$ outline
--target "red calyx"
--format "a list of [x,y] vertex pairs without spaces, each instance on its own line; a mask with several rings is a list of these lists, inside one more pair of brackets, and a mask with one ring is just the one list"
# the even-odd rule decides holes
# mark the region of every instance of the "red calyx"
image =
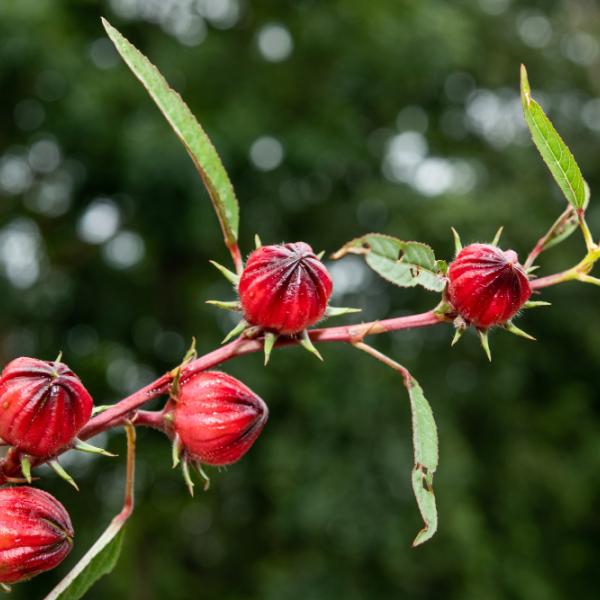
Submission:
[[464,320],[480,329],[502,324],[510,320],[530,297],[532,292],[527,275],[519,263],[517,254],[513,250],[504,251],[493,245],[476,243],[463,248],[449,267],[448,299],[454,308]]
[[43,361],[33,358],[21,357],[10,362],[4,369],[0,377],[0,438],[25,454],[45,458],[55,454],[71,442],[90,418],[93,405],[93,400],[76,375],[64,363]]
[[247,322],[281,334],[292,334],[297,333],[314,324],[324,316],[332,289],[332,281],[325,267],[308,244],[301,242],[264,246],[254,251],[249,257],[239,282],[238,289],[244,316]]
[[70,518],[62,504],[49,494],[41,490],[26,486],[0,488],[0,583],[11,584],[30,578],[38,574],[56,567],[69,553],[72,548],[74,533]]
[[238,380],[222,372],[200,372],[181,382],[173,417],[173,426],[187,455],[192,459],[208,465],[222,466],[236,462],[248,451],[262,430],[268,418],[268,409],[264,401]]

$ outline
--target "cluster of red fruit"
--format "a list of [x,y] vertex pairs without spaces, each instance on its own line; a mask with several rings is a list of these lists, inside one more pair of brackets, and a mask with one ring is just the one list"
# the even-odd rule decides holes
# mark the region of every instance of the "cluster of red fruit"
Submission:
[[[31,358],[18,358],[7,365],[0,378],[0,438],[19,455],[40,464],[77,445],[77,436],[91,417],[94,402],[78,377],[62,361],[46,362]],[[221,372],[197,372],[187,376],[184,369],[173,401],[164,412],[164,430],[179,443],[184,460],[219,466],[234,463],[246,453],[260,433],[268,417],[268,409],[264,402],[240,381]],[[297,336],[324,317],[332,290],[332,282],[325,267],[306,243],[260,247],[251,254],[240,278],[236,283],[245,324],[266,334]],[[0,488],[0,583],[14,583],[55,567],[71,551],[73,530],[67,511],[59,502],[47,493],[28,486]],[[449,268],[447,295],[453,311],[467,324],[483,329],[506,322],[513,317],[531,294],[528,279],[514,252],[503,252],[493,245],[473,244],[461,250]]]

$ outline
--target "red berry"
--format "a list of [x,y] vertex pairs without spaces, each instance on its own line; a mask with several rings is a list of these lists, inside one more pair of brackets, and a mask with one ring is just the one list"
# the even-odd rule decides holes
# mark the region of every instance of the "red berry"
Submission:
[[239,282],[238,290],[245,319],[251,324],[283,334],[294,334],[319,321],[324,315],[332,289],[332,281],[325,267],[308,244],[301,242],[260,247],[250,255]]
[[4,369],[0,377],[0,438],[26,454],[44,458],[55,454],[71,442],[90,418],[93,405],[93,400],[76,375],[64,363],[43,361],[33,358],[21,357],[10,362]]
[[264,401],[238,380],[222,372],[200,372],[181,382],[179,395],[175,406],[173,426],[187,454],[193,459],[205,464],[220,466],[236,462],[248,451],[262,430],[268,417],[268,409]]
[[455,310],[468,322],[481,329],[505,323],[512,318],[529,298],[532,292],[527,275],[519,263],[517,254],[513,250],[504,251],[493,245],[476,243],[463,248],[449,267],[448,297]]
[[38,574],[56,567],[69,553],[72,547],[74,534],[70,518],[62,504],[49,494],[41,490],[26,486],[0,488],[0,583],[11,584],[33,577]]

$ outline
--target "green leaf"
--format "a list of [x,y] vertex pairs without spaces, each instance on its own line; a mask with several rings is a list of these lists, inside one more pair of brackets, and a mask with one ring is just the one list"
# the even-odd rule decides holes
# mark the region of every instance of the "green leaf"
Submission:
[[553,126],[541,107],[531,96],[531,91],[525,67],[521,65],[521,96],[524,116],[534,142],[544,161],[569,203],[577,209],[583,209],[586,203],[586,194],[584,181],[579,167],[569,149]]
[[124,533],[124,529],[120,528],[110,539],[105,540],[106,544],[91,559],[88,563],[70,582],[67,587],[59,588],[62,583],[46,597],[46,600],[78,600],[84,597],[90,588],[102,577],[112,572],[118,560],[121,550]]
[[413,546],[419,545],[430,539],[436,533],[438,521],[435,497],[433,490],[433,476],[437,468],[439,455],[437,429],[431,408],[424,395],[422,389],[416,380],[411,377],[408,390],[410,399],[412,419],[413,437],[414,465],[412,473],[412,481],[413,489],[418,506],[425,525],[413,542]]
[[579,220],[575,210],[571,209],[572,210],[571,214],[552,231],[552,233],[544,243],[542,249],[544,251],[560,243],[566,239],[579,228]]
[[[91,547],[73,568],[46,597],[45,600],[78,600],[83,597],[96,581],[113,570],[120,555],[125,524],[132,513],[134,505],[135,455],[135,428],[128,420],[124,425],[127,438],[127,465],[124,504],[122,509]],[[195,350],[195,339],[190,350]]]
[[350,253],[364,255],[368,265],[382,277],[392,283],[401,287],[412,287],[419,285],[429,290],[439,292],[444,289],[446,282],[444,274],[446,266],[443,261],[436,261],[433,250],[427,245],[420,242],[408,241],[403,241],[391,236],[380,234],[368,234],[349,242],[333,255],[336,259]]
[[237,241],[239,221],[239,208],[231,182],[215,149],[207,135],[181,97],[168,84],[157,68],[106,20],[102,19],[103,25],[109,37],[126,63],[148,92],[189,154],[197,169],[208,192],[220,223],[227,246],[233,246]]
[[[570,206],[567,211],[558,219],[552,227],[542,247],[542,251],[546,251],[565,240],[573,233],[579,229],[580,223],[578,216],[577,211],[574,207]],[[590,195],[590,188],[584,180],[585,192],[585,200],[583,210],[585,211],[589,203]]]

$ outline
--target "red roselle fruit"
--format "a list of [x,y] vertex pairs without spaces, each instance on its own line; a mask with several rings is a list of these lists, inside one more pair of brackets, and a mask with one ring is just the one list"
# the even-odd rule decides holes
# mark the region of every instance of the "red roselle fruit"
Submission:
[[449,267],[448,298],[453,307],[465,321],[481,329],[505,323],[511,319],[529,298],[532,292],[527,275],[519,263],[517,254],[513,250],[504,251],[493,245],[476,243],[463,248]]
[[249,323],[282,334],[292,334],[297,333],[314,324],[324,316],[332,289],[332,281],[325,267],[308,244],[300,242],[260,247],[250,255],[239,282],[238,289],[245,320]]
[[62,504],[49,494],[41,490],[26,486],[0,488],[0,583],[11,584],[27,579],[57,566],[69,553],[72,547],[74,534],[70,518]]
[[93,405],[93,400],[76,375],[63,362],[48,362],[32,358],[22,357],[10,362],[4,369],[0,377],[0,438],[25,454],[45,458],[55,454],[71,442],[90,418]]
[[192,459],[208,465],[222,466],[236,462],[248,451],[262,430],[268,417],[268,409],[263,400],[238,380],[222,372],[199,372],[186,380],[182,380],[173,415],[173,427],[186,454]]

